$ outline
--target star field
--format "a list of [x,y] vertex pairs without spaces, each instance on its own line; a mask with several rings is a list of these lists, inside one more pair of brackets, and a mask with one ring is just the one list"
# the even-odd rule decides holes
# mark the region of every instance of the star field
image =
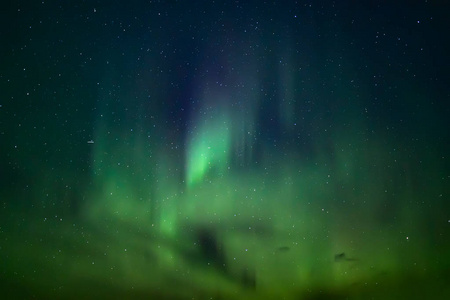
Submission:
[[443,299],[448,293],[450,238],[449,79],[448,5],[429,1],[382,3],[291,1],[131,1],[86,1],[76,2],[33,1],[9,2],[1,11],[0,48],[2,60],[0,68],[0,287],[6,299],[122,298],[135,299]]

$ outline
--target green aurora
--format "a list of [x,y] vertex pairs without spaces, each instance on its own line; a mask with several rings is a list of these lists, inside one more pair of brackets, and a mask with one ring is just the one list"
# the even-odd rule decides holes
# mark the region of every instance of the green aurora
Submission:
[[[373,29],[365,21],[373,13],[358,5],[356,17],[345,4],[334,20],[335,7],[322,8],[324,16],[306,5],[279,8],[287,15],[309,22],[298,24],[266,5],[247,11],[250,17],[216,24],[226,12],[240,13],[229,7],[205,7],[210,14],[197,20],[181,19],[209,29],[187,40],[188,26],[174,25],[172,14],[178,14],[171,5],[145,4],[152,17],[125,8],[119,12],[114,7],[94,8],[103,19],[73,27],[79,34],[67,34],[67,38],[81,49],[56,44],[54,53],[67,53],[67,73],[58,64],[44,68],[27,50],[32,47],[45,63],[47,48],[31,42],[23,54],[11,55],[13,61],[27,61],[35,73],[20,77],[24,70],[11,67],[0,79],[5,97],[0,104],[1,145],[0,270],[1,294],[5,299],[447,299],[450,295],[450,185],[448,105],[439,101],[448,98],[448,89],[439,84],[445,76],[436,72],[436,81],[427,80],[431,63],[420,56],[409,65],[401,52],[388,48],[398,40],[380,41],[380,46],[366,50],[366,31]],[[94,42],[81,39],[87,28],[100,37],[106,50],[95,52]],[[434,37],[397,31],[413,47]],[[352,35],[345,30],[347,13],[367,28]],[[34,33],[45,41],[45,32],[63,33],[50,28]],[[175,50],[167,49],[173,36],[180,39]],[[433,15],[435,22],[445,23],[436,11],[424,11]],[[190,49],[199,49],[203,52],[188,59]],[[82,6],[74,10],[81,14],[94,10]],[[109,20],[122,17],[130,27]],[[389,63],[380,49],[392,51]],[[135,28],[141,19],[149,20],[147,26]],[[47,16],[46,10],[37,10],[37,18]],[[29,27],[15,29],[25,35]],[[237,29],[221,32],[223,26]],[[272,18],[279,23],[265,25]],[[375,22],[385,23],[374,14]],[[22,21],[32,17],[19,15]]]

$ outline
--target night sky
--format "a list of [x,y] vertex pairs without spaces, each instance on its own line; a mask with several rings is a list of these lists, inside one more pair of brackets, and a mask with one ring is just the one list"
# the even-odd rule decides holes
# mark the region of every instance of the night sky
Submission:
[[450,43],[448,14],[450,6],[442,1],[83,1],[9,1],[0,10],[0,298],[16,299],[447,299],[450,295]]

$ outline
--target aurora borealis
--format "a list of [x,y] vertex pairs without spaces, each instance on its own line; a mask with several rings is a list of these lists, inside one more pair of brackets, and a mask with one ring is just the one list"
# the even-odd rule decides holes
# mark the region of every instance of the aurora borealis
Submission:
[[343,1],[106,1],[58,2],[12,1],[1,11],[0,126],[0,298],[11,299],[447,299],[450,295],[450,182],[449,70],[448,5],[427,1],[368,4]]

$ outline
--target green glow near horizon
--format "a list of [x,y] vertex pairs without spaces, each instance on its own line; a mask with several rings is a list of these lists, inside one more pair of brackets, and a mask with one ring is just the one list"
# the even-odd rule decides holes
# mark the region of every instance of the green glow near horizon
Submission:
[[[48,212],[32,221],[34,232],[8,232],[6,236],[13,245],[3,250],[8,257],[20,257],[22,263],[5,266],[6,272],[15,272],[46,290],[61,286],[77,290],[86,283],[81,278],[94,278],[93,282],[106,282],[104,294],[141,290],[149,294],[159,291],[181,299],[199,293],[213,296],[218,291],[228,299],[271,299],[283,297],[291,299],[315,290],[357,295],[348,299],[367,299],[366,294],[378,291],[381,287],[395,292],[395,285],[412,281],[424,288],[434,283],[433,277],[447,261],[449,245],[444,239],[430,239],[426,224],[425,211],[440,223],[447,220],[434,209],[421,207],[422,196],[411,192],[410,173],[397,177],[408,159],[399,154],[391,154],[382,139],[369,142],[359,140],[349,131],[333,135],[334,148],[326,149],[319,144],[311,162],[304,161],[294,153],[284,155],[276,164],[263,160],[260,169],[252,167],[219,173],[231,160],[230,146],[234,137],[229,114],[205,119],[195,130],[189,144],[189,159],[198,163],[199,169],[191,169],[191,186],[183,186],[177,162],[163,149],[154,151],[159,168],[152,178],[143,176],[156,165],[146,156],[145,139],[137,139],[129,145],[99,137],[95,142],[93,170],[100,189],[89,196],[81,217],[67,218],[50,218]],[[217,234],[217,238],[225,248],[229,269],[227,275],[209,265],[198,250],[196,229],[206,225]],[[253,291],[240,284],[242,271],[253,268],[257,275],[257,288]],[[53,243],[43,243],[48,237],[38,233],[51,231],[64,238]],[[420,176],[432,177],[438,168],[420,169]],[[333,256],[344,252],[350,261],[335,262]],[[24,249],[22,235],[32,243]],[[394,160],[399,161],[386,170],[382,167]],[[173,281],[180,283],[180,290],[173,290]],[[61,266],[72,271],[61,274]],[[413,275],[402,280],[405,271]],[[439,189],[439,183],[429,189]],[[396,218],[388,219],[393,212]],[[172,170],[179,173],[173,177]]]

